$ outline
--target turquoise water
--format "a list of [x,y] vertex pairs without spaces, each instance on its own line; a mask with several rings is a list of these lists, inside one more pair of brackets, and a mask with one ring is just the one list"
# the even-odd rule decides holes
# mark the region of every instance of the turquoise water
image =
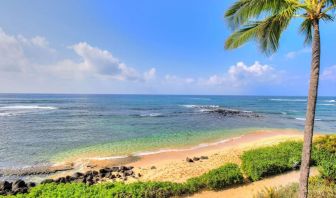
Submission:
[[[0,94],[0,168],[32,166],[46,164],[62,158],[85,156],[103,156],[126,155],[142,152],[184,147],[217,140],[242,134],[252,130],[263,128],[291,128],[303,130],[306,101],[305,97],[277,97],[247,96],[176,96],[124,95],[52,95],[30,94]],[[317,105],[316,130],[328,133],[336,132],[336,97],[320,97]]]

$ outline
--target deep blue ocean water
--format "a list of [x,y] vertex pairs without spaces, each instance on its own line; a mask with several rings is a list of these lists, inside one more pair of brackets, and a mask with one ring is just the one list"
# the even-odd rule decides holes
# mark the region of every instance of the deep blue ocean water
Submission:
[[[269,128],[291,128],[303,130],[306,105],[306,97],[224,96],[205,96],[133,95],[58,95],[36,94],[0,94],[0,168],[21,167],[44,164],[59,158],[88,153],[101,152],[104,156],[115,155],[122,155],[176,146],[190,145],[222,138],[245,132],[250,129]],[[328,133],[336,132],[336,97],[320,97],[317,105],[316,130],[321,132]],[[233,115],[227,115],[217,112],[218,109],[231,111],[240,113]]]

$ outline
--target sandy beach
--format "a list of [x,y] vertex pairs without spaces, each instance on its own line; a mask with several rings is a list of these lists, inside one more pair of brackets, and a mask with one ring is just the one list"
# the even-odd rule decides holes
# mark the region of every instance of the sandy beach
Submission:
[[[120,165],[134,166],[134,171],[143,175],[137,180],[144,181],[162,181],[183,182],[192,177],[198,176],[222,165],[229,162],[240,164],[241,163],[239,157],[244,150],[271,145],[288,140],[297,140],[302,139],[302,132],[291,129],[274,129],[270,130],[260,130],[244,135],[223,140],[216,142],[204,144],[190,148],[174,150],[169,150],[149,153],[141,156],[120,159],[106,158],[97,158],[81,159],[71,162],[65,162],[66,166],[72,165],[73,169],[69,171],[63,171],[53,175],[53,178],[70,174],[77,171],[84,172],[88,170],[97,170],[101,168]],[[191,163],[186,161],[186,158],[200,157],[205,155],[208,159],[199,160]]]

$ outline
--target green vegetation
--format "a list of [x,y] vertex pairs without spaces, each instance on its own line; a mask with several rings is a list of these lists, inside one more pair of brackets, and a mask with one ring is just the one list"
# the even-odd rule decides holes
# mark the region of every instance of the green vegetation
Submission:
[[327,180],[330,181],[335,181],[336,179],[336,135],[327,135],[329,136],[324,136],[317,138],[314,144],[317,150],[316,155],[316,164],[317,164],[322,177]]
[[14,196],[8,196],[11,197],[21,197],[30,198],[41,197],[45,198],[58,197],[79,197],[100,197],[135,198],[158,198],[178,196],[192,194],[201,190],[207,189],[212,190],[219,190],[232,185],[243,183],[243,176],[238,165],[230,163],[206,173],[199,177],[193,178],[184,183],[160,182],[139,182],[127,184],[118,182],[119,183],[108,183],[98,184],[90,186],[85,184],[79,183],[55,184],[53,183],[40,185],[31,189],[28,194],[21,194]]
[[[332,182],[331,183],[324,180],[318,177],[314,177],[309,179],[309,193],[308,197],[311,198],[335,198],[336,196],[336,184]],[[267,188],[258,193],[253,197],[258,198],[297,198],[298,196],[299,187],[298,183],[294,183],[283,187],[273,188]]]
[[230,163],[217,169],[212,170],[209,172],[199,177],[188,180],[187,183],[188,184],[192,186],[199,187],[204,187],[208,189],[215,190],[219,190],[232,185],[239,184],[241,184],[245,181],[238,165]]
[[263,177],[278,174],[298,167],[300,163],[301,159],[302,146],[302,142],[289,141],[291,142],[286,142],[273,146],[265,147],[251,150],[244,152],[241,157],[242,161],[242,168],[244,172],[252,181],[256,181],[262,179]]
[[294,183],[284,187],[276,187],[266,188],[259,192],[253,197],[255,198],[297,198],[298,196],[298,189],[299,185],[296,183]]

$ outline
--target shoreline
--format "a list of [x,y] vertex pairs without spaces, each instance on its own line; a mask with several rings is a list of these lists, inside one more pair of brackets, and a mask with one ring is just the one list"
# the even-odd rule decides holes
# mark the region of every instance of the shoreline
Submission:
[[[51,178],[55,178],[71,174],[75,172],[84,172],[90,170],[96,170],[107,167],[123,165],[129,166],[133,166],[135,171],[144,176],[139,179],[141,181],[165,181],[182,182],[191,177],[198,176],[210,170],[218,167],[228,162],[240,164],[239,155],[245,150],[262,146],[266,146],[289,140],[298,140],[302,139],[303,135],[302,131],[291,129],[266,129],[264,130],[259,130],[235,137],[224,139],[216,142],[197,145],[189,148],[179,149],[167,149],[150,152],[142,152],[137,156],[127,156],[126,158],[110,157],[82,158],[67,163],[72,163],[73,169],[69,171],[63,171],[51,176]],[[209,159],[205,159],[192,163],[186,162],[186,158],[200,157],[201,156],[205,156]]]
[[[41,178],[34,181],[41,180],[45,178],[56,178],[72,174],[76,172],[85,172],[91,170],[97,170],[102,168],[122,165],[134,167],[135,172],[139,173],[144,176],[138,179],[141,181],[150,181],[148,180],[165,181],[182,182],[191,177],[198,176],[212,169],[217,168],[225,163],[230,162],[240,164],[239,155],[245,150],[262,146],[266,146],[278,143],[282,141],[291,140],[297,140],[302,139],[303,135],[301,131],[294,129],[265,129],[263,130],[254,130],[246,134],[235,136],[208,143],[203,143],[189,147],[177,149],[163,149],[155,151],[150,151],[138,152],[131,156],[92,157],[84,158],[56,163],[51,166],[42,168],[31,168],[28,173],[21,170],[22,175],[35,176],[41,176]],[[200,157],[205,156],[209,159],[203,159],[193,163],[187,163],[186,158]]]

